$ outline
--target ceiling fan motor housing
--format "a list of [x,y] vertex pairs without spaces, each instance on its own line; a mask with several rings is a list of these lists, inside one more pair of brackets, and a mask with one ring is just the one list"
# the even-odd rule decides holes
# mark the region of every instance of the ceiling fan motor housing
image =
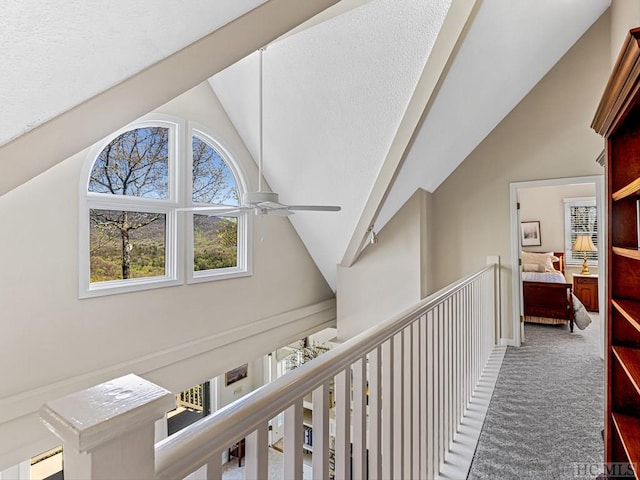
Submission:
[[281,208],[284,206],[279,203],[279,198],[277,193],[271,192],[247,192],[243,194],[243,203],[246,205],[266,207]]

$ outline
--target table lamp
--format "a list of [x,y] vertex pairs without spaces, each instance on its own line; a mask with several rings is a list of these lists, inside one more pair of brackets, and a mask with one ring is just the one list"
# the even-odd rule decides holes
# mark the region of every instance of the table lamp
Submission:
[[573,251],[578,252],[584,252],[584,259],[581,274],[584,275],[588,275],[590,274],[587,261],[587,252],[593,252],[598,250],[593,243],[591,235],[578,235],[572,248]]

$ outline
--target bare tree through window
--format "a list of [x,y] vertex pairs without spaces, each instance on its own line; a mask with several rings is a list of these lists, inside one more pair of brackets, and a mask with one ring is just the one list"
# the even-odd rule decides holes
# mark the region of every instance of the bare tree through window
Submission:
[[[119,199],[133,199],[121,208],[96,206],[89,209],[90,227],[90,282],[96,282],[165,275],[167,215],[152,202],[172,200],[170,190],[172,172],[170,158],[173,130],[160,126],[147,126],[126,131],[108,143],[95,159],[89,180],[88,191],[101,197],[99,201],[109,201],[107,196],[115,196]],[[192,189],[191,202],[199,204],[216,204],[239,205],[239,193],[233,173],[219,152],[203,139],[193,134],[191,138],[192,158],[191,180]],[[236,217],[210,217],[194,214],[194,271],[210,270],[237,266],[238,224]],[[186,159],[179,155],[176,161],[180,169],[186,166]],[[139,198],[140,211],[134,206]]]
[[[169,128],[161,127],[146,127],[127,131],[110,142],[101,152],[96,159],[89,182],[89,191],[114,195],[165,199],[169,198],[168,175]],[[91,270],[92,281],[127,279],[138,276],[144,276],[145,265],[136,264],[136,272],[132,274],[133,231],[149,226],[165,215],[124,211],[91,209],[90,214],[92,268],[100,259],[103,264],[114,263],[114,244],[119,244],[120,270],[117,275],[111,268]],[[164,235],[161,236],[162,258],[164,263]],[[164,275],[164,265],[161,272],[151,269],[157,274]]]

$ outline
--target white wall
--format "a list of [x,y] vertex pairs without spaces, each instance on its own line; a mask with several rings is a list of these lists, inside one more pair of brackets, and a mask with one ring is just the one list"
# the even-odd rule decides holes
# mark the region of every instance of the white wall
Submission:
[[[247,361],[247,352],[256,357],[332,323],[335,318],[335,302],[333,295],[286,218],[259,217],[260,225],[254,223],[253,253],[253,276],[235,279],[78,300],[78,192],[81,169],[87,154],[82,151],[0,198],[0,266],[1,343],[0,363],[2,370],[0,386],[0,468],[15,464],[55,443],[33,414],[45,401],[132,371],[177,392]],[[255,186],[257,173],[254,163],[209,86],[205,83],[157,110],[197,121],[217,133],[221,142],[241,164]]]
[[423,284],[426,280],[422,266],[423,247],[426,243],[425,237],[426,229],[422,227],[426,221],[426,217],[430,194],[422,190],[418,190],[385,226],[378,234],[378,243],[367,246],[354,265],[348,268],[338,266],[338,289],[337,300],[338,322],[338,340],[346,340],[382,321],[388,320],[397,314],[419,302],[423,295]]
[[458,169],[433,193],[433,212],[434,246],[433,263],[435,284],[440,287],[484,267],[487,255],[499,255],[502,260],[501,283],[502,296],[501,305],[502,327],[501,336],[509,339],[512,335],[512,276],[510,231],[509,182],[602,174],[603,170],[595,161],[603,147],[603,140],[589,128],[609,74],[609,14],[605,13],[545,77],[472,153]]

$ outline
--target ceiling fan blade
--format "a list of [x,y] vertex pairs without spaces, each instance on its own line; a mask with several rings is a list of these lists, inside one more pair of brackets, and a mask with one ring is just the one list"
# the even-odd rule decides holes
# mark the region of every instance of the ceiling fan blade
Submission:
[[333,206],[311,205],[292,205],[287,208],[292,211],[326,211],[328,212],[341,211],[341,206]]
[[291,211],[289,208],[285,207],[283,208],[278,208],[266,209],[267,214],[282,217],[286,217],[294,214],[295,212]]
[[195,207],[189,207],[177,208],[176,211],[180,211],[189,212],[197,214],[207,215],[212,216],[221,216],[238,213],[243,213],[252,210],[251,208],[242,207],[226,206],[199,206]]

